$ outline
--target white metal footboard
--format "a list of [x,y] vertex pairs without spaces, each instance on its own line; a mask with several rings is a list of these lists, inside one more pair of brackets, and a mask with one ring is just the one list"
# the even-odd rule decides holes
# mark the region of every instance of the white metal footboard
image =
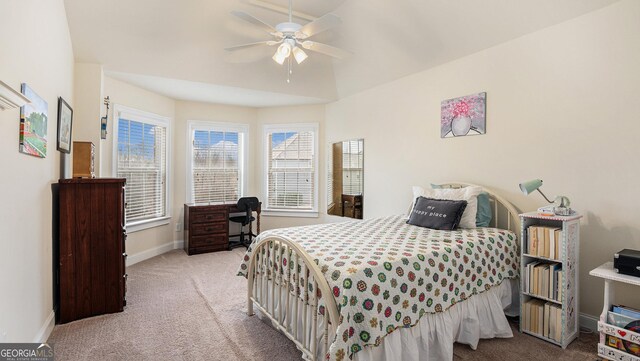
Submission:
[[[269,236],[253,246],[248,272],[248,314],[253,315],[254,303],[263,315],[269,318],[274,326],[292,340],[303,353],[303,359],[318,360],[318,346],[324,354],[328,352],[329,346],[336,334],[336,329],[339,319],[339,313],[331,290],[320,269],[304,250],[292,241],[280,236]],[[319,312],[324,305],[324,314],[322,318],[323,333],[320,341],[317,334],[319,326]]]

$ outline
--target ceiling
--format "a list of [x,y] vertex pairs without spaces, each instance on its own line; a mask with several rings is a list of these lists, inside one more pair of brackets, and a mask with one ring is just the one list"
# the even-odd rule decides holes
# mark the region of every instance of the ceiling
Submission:
[[[267,47],[229,54],[224,47],[270,39],[267,33],[229,14],[233,10],[245,11],[273,25],[286,20],[286,15],[254,4],[264,1],[286,9],[286,0],[64,0],[76,61],[102,64],[107,75],[177,99],[241,105],[256,107],[329,102],[358,92],[435,66],[581,15],[613,3],[618,0],[402,0],[293,0],[294,10],[304,13],[306,17],[318,17],[330,12],[342,17],[343,25],[312,39],[350,50],[354,55],[340,62],[315,52],[300,66],[294,66],[290,84],[286,82],[286,69],[269,58],[276,49]],[[308,20],[293,18],[304,25]]]

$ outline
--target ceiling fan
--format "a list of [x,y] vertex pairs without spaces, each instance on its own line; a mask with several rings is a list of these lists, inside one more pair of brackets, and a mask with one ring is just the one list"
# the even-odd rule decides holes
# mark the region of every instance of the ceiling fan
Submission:
[[292,21],[292,0],[289,0],[289,14],[288,22],[279,23],[274,27],[255,17],[245,12],[239,11],[232,11],[232,14],[243,20],[259,27],[275,38],[272,40],[262,41],[225,48],[228,51],[234,51],[259,46],[274,46],[279,44],[272,58],[276,62],[282,66],[286,60],[288,64],[288,75],[292,72],[291,66],[292,58],[296,61],[299,65],[309,57],[303,49],[313,51],[339,59],[343,59],[352,53],[323,43],[307,40],[311,37],[341,24],[341,20],[338,16],[331,14],[327,14],[310,22],[303,26]]

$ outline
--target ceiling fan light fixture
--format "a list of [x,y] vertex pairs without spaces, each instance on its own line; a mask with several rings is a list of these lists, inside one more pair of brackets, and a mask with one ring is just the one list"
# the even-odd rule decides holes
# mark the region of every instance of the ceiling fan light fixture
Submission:
[[263,41],[230,47],[224,50],[233,51],[250,48],[261,45],[274,46],[278,45],[276,50],[272,57],[275,62],[282,66],[287,61],[288,74],[292,74],[292,69],[293,59],[299,65],[309,57],[305,50],[323,54],[334,58],[341,59],[349,55],[350,53],[338,48],[329,45],[308,40],[307,39],[336,26],[340,25],[341,21],[336,15],[328,14],[312,20],[303,26],[297,23],[293,22],[292,0],[289,0],[288,12],[289,16],[288,21],[277,24],[275,27],[247,13],[240,11],[233,11],[232,14],[241,19],[258,27],[267,32],[273,37],[272,40]]
[[280,65],[284,65],[283,64],[286,59],[287,58],[279,53],[281,52],[276,51],[272,58],[274,61]]
[[308,58],[308,55],[300,48],[296,46],[292,49],[293,55],[298,65],[299,64],[300,64]]
[[277,52],[279,54],[286,59],[287,58],[290,56],[292,50],[292,46],[288,42],[284,42],[278,47]]

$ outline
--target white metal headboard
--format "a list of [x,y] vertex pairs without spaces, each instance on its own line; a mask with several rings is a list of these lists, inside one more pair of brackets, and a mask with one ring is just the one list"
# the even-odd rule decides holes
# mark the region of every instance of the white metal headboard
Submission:
[[492,206],[493,216],[489,226],[493,227],[510,230],[519,238],[520,237],[521,227],[518,210],[508,201],[490,189],[483,186],[462,182],[452,181],[454,182],[447,182],[440,184],[441,187],[446,188],[452,188],[457,189],[469,186],[477,186],[482,188],[489,196],[490,202]]

